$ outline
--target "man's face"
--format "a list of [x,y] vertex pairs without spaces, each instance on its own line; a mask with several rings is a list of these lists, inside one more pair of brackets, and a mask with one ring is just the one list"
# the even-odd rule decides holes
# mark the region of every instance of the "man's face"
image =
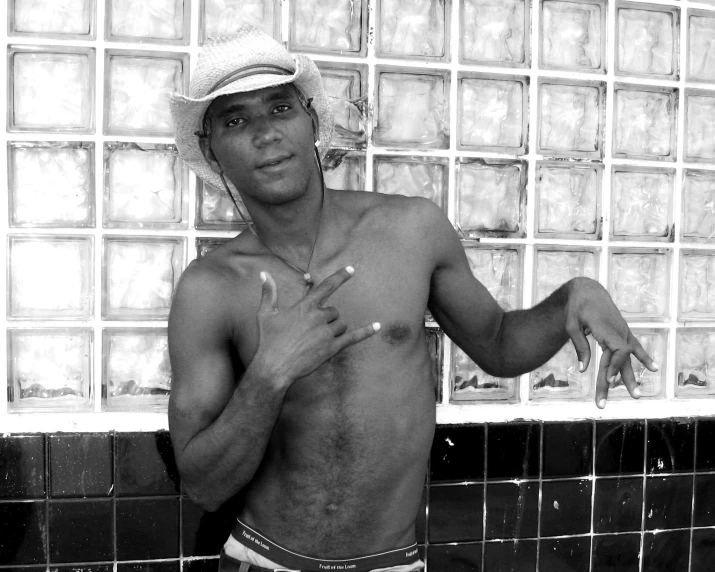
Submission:
[[[295,87],[289,84],[243,93],[221,96],[212,103],[210,110],[212,132],[210,140],[202,139],[202,149],[213,169],[217,172],[222,168],[225,175],[238,189],[245,201],[248,197],[260,203],[273,204],[282,204],[302,196],[317,168],[314,152],[314,134],[311,116],[300,103]],[[208,143],[213,157],[208,152]]]

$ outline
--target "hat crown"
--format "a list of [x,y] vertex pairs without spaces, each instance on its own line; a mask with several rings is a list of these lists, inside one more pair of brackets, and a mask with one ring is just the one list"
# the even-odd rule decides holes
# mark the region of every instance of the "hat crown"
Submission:
[[295,70],[296,64],[293,56],[279,42],[259,28],[245,23],[234,34],[215,38],[210,38],[199,55],[190,86],[190,97],[195,98],[200,98],[209,94],[224,78],[247,68],[257,68],[261,66],[272,66],[284,69],[292,74]]

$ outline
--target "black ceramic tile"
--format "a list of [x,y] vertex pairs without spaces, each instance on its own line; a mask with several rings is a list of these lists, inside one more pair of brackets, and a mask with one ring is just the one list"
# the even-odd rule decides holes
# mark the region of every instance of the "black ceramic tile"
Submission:
[[112,560],[114,556],[113,535],[113,505],[111,500],[95,500],[91,501],[58,501],[49,503],[50,558],[50,562],[57,563],[104,561]]
[[645,508],[645,530],[657,530],[690,527],[691,522],[692,500],[693,489],[691,476],[675,476],[671,477],[651,477],[646,479]]
[[590,537],[570,537],[572,538],[544,539],[540,540],[539,563],[539,570],[550,572],[583,572],[589,570],[590,552],[590,545],[591,541]]
[[590,480],[580,481],[559,481],[543,482],[542,487],[541,524],[540,532],[542,537],[579,534],[590,532],[591,526],[591,508],[592,486]]
[[45,439],[43,435],[19,435],[15,436],[0,437],[0,499],[20,498],[43,498],[45,494]]
[[[82,564],[60,565],[56,565],[53,563],[50,567],[50,572],[113,572],[113,564],[109,563],[105,564]],[[42,572],[47,569],[42,568]]]
[[641,420],[632,421],[596,421],[596,475],[643,474],[644,469],[645,437],[645,422]]
[[168,432],[159,432],[155,433],[116,433],[116,491],[118,496],[152,495],[170,495],[175,494],[179,491],[178,474],[175,463],[173,451]]
[[715,471],[715,446],[712,445],[715,443],[715,419],[699,419],[697,422],[697,437],[696,468],[697,471]]
[[643,481],[642,477],[630,478],[602,479],[596,480],[594,511],[594,532],[599,533],[632,532],[641,530],[643,499]]
[[430,466],[431,482],[463,481],[478,481],[484,478],[484,425],[459,426],[451,425],[437,426],[431,452]]
[[429,543],[442,542],[452,542],[481,540],[482,536],[483,510],[483,485],[453,485],[449,486],[433,486],[430,490],[429,517]]
[[235,519],[238,509],[234,500],[225,504],[216,512],[207,512],[187,498],[181,498],[182,512],[183,556],[211,556],[219,554],[235,523]]
[[646,469],[650,474],[661,473],[684,472],[693,471],[695,430],[695,421],[691,419],[686,421],[671,419],[667,420],[648,420]]
[[45,512],[46,502],[42,501],[0,502],[0,565],[13,565],[45,563],[47,559],[46,554],[46,527]]
[[108,434],[58,434],[49,436],[50,454],[50,495],[55,498],[62,497],[97,497],[110,495],[112,491],[112,436]]
[[175,499],[147,499],[131,500],[117,499],[116,504],[116,533],[117,555],[118,560],[143,560],[179,557],[179,499]]
[[218,572],[219,568],[219,561],[217,557],[212,559],[206,559],[184,560],[182,568],[183,572]]
[[537,552],[537,542],[534,540],[519,540],[511,542],[502,542],[486,543],[484,546],[484,572],[535,572],[536,568]]
[[696,475],[695,484],[694,524],[695,527],[710,526],[715,526],[715,475],[710,474],[708,475]]
[[543,427],[544,434],[543,445],[544,450],[543,469],[544,478],[568,476],[584,476],[592,474],[592,430],[593,426],[592,422],[569,422],[567,423],[546,423]]
[[654,533],[645,533],[643,541],[643,572],[688,572],[690,531],[683,530],[681,531],[669,531]]
[[117,572],[179,572],[179,563],[178,559],[173,561],[151,562],[125,563],[118,563],[117,568]]
[[516,423],[512,424],[490,424],[487,429],[487,479],[522,479],[539,477],[540,445],[540,425],[536,423]]
[[539,482],[523,482],[518,484],[514,483],[496,483],[487,485],[486,508],[487,512],[486,523],[486,539],[536,538],[538,531],[538,512]]
[[475,543],[473,544],[437,545],[430,545],[427,554],[427,569],[431,572],[481,572],[482,545]]
[[707,529],[703,530],[694,530],[692,540],[692,555],[691,572],[712,572],[713,568],[713,562],[715,562],[715,529]]
[[415,523],[416,535],[416,539],[418,543],[425,543],[427,539],[427,524],[426,520],[427,512],[427,503],[428,487],[424,487],[422,496]]
[[624,534],[622,535],[613,535],[595,536],[593,543],[592,567],[591,572],[639,572],[641,539],[639,534]]

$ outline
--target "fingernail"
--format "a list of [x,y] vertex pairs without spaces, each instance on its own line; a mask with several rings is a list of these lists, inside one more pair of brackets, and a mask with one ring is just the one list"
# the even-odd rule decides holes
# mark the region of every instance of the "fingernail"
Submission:
[[584,365],[582,361],[579,361],[579,371],[582,372],[584,371]]
[[608,377],[608,382],[611,383],[615,383],[616,377],[616,375],[614,375],[609,378]]
[[262,284],[266,282],[266,273],[262,271],[259,276],[260,276],[260,280]]
[[633,396],[635,397],[639,397],[641,396],[641,392],[639,388],[637,386],[633,391]]
[[353,275],[355,271],[353,267],[351,266],[346,266],[346,270],[349,274]]
[[653,362],[652,363],[652,367],[656,369],[657,370],[661,369],[660,368],[660,367],[657,363]]
[[603,399],[603,398],[598,401],[597,406],[601,409],[605,408],[606,404],[606,399]]
[[372,325],[374,332],[376,332],[380,330],[381,328],[381,324],[378,322],[374,322]]

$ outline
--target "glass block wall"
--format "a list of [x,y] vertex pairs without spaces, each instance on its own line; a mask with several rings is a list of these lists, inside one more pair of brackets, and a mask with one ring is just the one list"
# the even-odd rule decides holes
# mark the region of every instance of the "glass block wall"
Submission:
[[505,309],[528,308],[573,276],[590,276],[605,285],[638,337],[662,368],[655,374],[634,363],[644,398],[631,403],[619,378],[602,413],[591,403],[599,354],[594,343],[591,366],[581,374],[570,343],[545,365],[517,379],[491,378],[444,337],[428,314],[426,324],[437,377],[438,420],[443,423],[527,418],[642,417],[707,414],[715,411],[715,3],[591,0],[117,0],[8,0],[6,15],[6,146],[7,216],[0,221],[6,245],[4,351],[7,365],[7,392],[0,397],[0,430],[163,428],[171,380],[165,323],[178,278],[188,262],[243,229],[232,204],[214,190],[198,183],[176,156],[167,104],[169,93],[187,91],[192,67],[206,37],[230,33],[245,21],[259,25],[294,51],[315,58],[336,111],[337,132],[324,166],[328,187],[427,196],[443,208],[461,236],[472,270]]

